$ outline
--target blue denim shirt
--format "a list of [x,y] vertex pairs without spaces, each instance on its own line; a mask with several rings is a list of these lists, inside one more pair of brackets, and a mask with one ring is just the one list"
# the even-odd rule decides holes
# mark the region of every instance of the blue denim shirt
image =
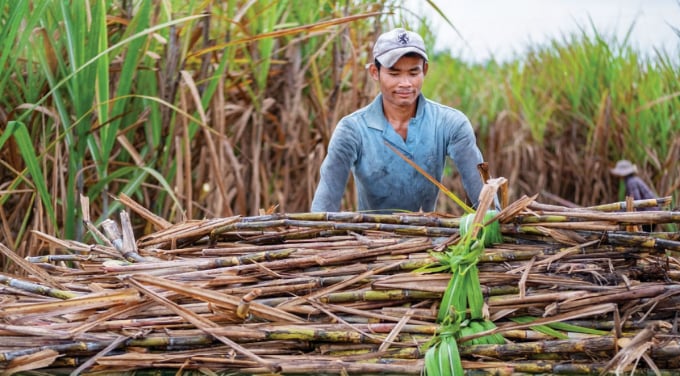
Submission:
[[388,147],[385,142],[393,146],[432,176],[441,181],[447,155],[452,159],[461,176],[468,198],[476,207],[483,184],[476,166],[484,161],[477,146],[473,129],[468,119],[462,112],[427,99],[421,94],[418,100],[416,115],[410,120],[406,141],[399,135],[388,122],[384,115],[382,105],[382,95],[378,95],[372,103],[340,120],[331,138],[326,156],[320,170],[320,179],[311,206],[311,212],[336,212],[340,210],[343,194],[351,172],[354,176],[358,199],[358,210],[376,210],[380,212],[391,212],[399,210],[434,212],[439,189]]

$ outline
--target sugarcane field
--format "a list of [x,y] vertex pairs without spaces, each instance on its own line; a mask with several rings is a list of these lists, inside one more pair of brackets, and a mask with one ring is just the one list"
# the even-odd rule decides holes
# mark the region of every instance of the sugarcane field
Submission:
[[[534,42],[511,55],[472,59],[466,13],[476,6],[437,1],[389,0],[90,0],[86,1],[0,0],[0,375],[164,376],[169,375],[344,375],[499,376],[570,375],[680,376],[680,18],[680,3],[649,2],[621,37],[591,20],[545,43]],[[641,27],[660,43],[669,39],[642,22],[649,15],[664,16],[662,24],[677,39],[678,51],[655,45],[650,53],[633,39]],[[513,32],[491,21],[503,12],[500,5],[483,8],[484,28],[509,37]],[[545,5],[519,3],[514,11],[539,14]],[[612,17],[624,15],[622,2],[602,5]]]

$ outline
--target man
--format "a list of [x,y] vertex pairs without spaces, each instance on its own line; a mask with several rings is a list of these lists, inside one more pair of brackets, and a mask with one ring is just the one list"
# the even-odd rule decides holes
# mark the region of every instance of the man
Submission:
[[[609,170],[611,174],[618,177],[624,181],[625,185],[625,193],[627,197],[629,196],[636,200],[653,199],[658,197],[654,192],[637,174],[637,167],[631,162],[627,160],[619,160],[614,168]],[[658,207],[648,207],[641,210],[658,210]]]
[[[627,197],[631,197],[635,200],[652,199],[658,197],[653,191],[637,174],[637,167],[631,162],[627,160],[619,160],[614,168],[609,170],[611,174],[618,177],[624,181],[625,187],[625,193]],[[647,232],[652,232],[654,229],[654,225],[650,224],[643,224],[641,227],[642,231]],[[641,208],[642,211],[658,210],[659,208],[655,206],[653,207]],[[630,231],[637,231],[634,227]]]
[[322,164],[320,172],[321,177],[312,202],[311,212],[335,212],[340,210],[341,202],[350,172],[354,175],[358,199],[358,210],[383,212],[406,211],[434,211],[439,189],[388,146],[394,147],[436,179],[441,180],[447,155],[452,159],[460,173],[467,196],[476,208],[483,183],[476,166],[484,160],[477,146],[474,131],[467,117],[459,111],[427,99],[420,93],[428,68],[428,58],[423,40],[420,35],[402,28],[398,28],[380,35],[373,48],[374,62],[368,66],[370,76],[379,84],[380,93],[371,104],[341,119],[332,135],[328,148],[328,153]]

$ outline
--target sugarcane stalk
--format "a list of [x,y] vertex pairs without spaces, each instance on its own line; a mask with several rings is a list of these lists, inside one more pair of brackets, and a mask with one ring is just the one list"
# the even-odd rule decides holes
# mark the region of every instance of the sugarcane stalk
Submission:
[[[661,207],[669,205],[672,203],[672,196],[662,197],[649,199],[633,200],[633,207],[637,209],[638,208]],[[599,205],[587,207],[587,209],[607,212],[614,211],[628,211],[629,206],[628,206],[626,201],[617,202]]]
[[146,220],[153,224],[157,230],[161,230],[166,229],[172,227],[172,223],[167,221],[163,218],[156,215],[150,211],[139,204],[127,195],[124,193],[118,194],[118,200],[124,205],[132,210]]
[[319,221],[350,222],[354,223],[371,222],[380,223],[403,224],[416,225],[432,227],[438,227],[459,228],[460,218],[448,218],[430,215],[418,215],[406,213],[384,214],[378,214],[351,212],[328,212],[326,213],[294,213],[282,214],[280,215],[288,219],[304,221]]
[[5,246],[4,244],[0,243],[0,252],[6,259],[10,260],[16,264],[27,273],[34,276],[39,279],[41,283],[50,286],[54,289],[65,290],[63,286],[48,273],[37,267],[33,265],[17,255],[16,253]]
[[321,303],[330,303],[334,304],[352,302],[392,301],[391,302],[415,300],[420,300],[440,298],[442,294],[424,291],[410,290],[383,290],[379,291],[369,290],[363,290],[361,291],[344,291],[328,294],[318,299]]
[[138,293],[131,289],[124,289],[122,290],[107,291],[86,295],[78,296],[54,302],[48,302],[6,305],[0,308],[0,317],[4,317],[16,315],[26,315],[30,314],[39,315],[49,315],[60,314],[87,309],[107,307],[114,306],[120,304],[127,304],[140,301],[140,297]]
[[105,266],[104,271],[111,273],[130,273],[150,270],[157,271],[163,269],[167,269],[169,273],[173,273],[175,269],[184,268],[188,268],[192,271],[234,266],[272,260],[285,259],[295,252],[293,249],[282,249],[284,250],[259,252],[236,257],[229,257],[206,259],[197,259],[147,262],[139,264]]
[[[627,288],[621,288],[609,291],[605,291],[581,296],[561,302],[553,303],[545,307],[546,315],[555,312],[575,309],[581,307],[587,307],[598,304],[613,302],[626,302],[632,300],[655,297],[661,294],[671,287],[658,284],[643,284],[645,285],[634,286]],[[680,288],[680,286],[675,287]]]
[[136,288],[154,300],[164,305],[200,329],[207,333],[212,335],[217,339],[234,349],[235,351],[244,355],[250,359],[264,366],[269,370],[273,372],[280,372],[280,366],[274,362],[262,358],[236,343],[232,340],[224,336],[213,334],[211,331],[219,326],[215,323],[192,312],[159,295],[154,293],[143,286],[137,280],[131,279],[128,281]]
[[642,234],[631,235],[630,233],[626,234],[613,232],[609,232],[607,235],[607,240],[610,244],[633,247],[639,247],[663,251],[667,250],[676,251],[680,251],[680,241],[664,239]]
[[[317,373],[321,370],[334,373],[346,372],[350,374],[404,374],[419,375],[422,369],[423,364],[421,359],[410,361],[404,360],[399,362],[389,363],[378,363],[348,362],[341,359],[328,357],[325,362],[323,359],[308,357],[298,357],[298,358],[279,363],[283,373],[302,374],[313,374]],[[264,368],[242,368],[240,371],[247,374],[256,374],[266,372]]]
[[[64,339],[76,339],[86,341],[109,341],[113,336],[106,334],[93,334],[81,335],[76,338],[70,332],[62,330],[54,330],[47,327],[24,326],[20,325],[13,325],[0,323],[0,330],[23,335],[43,338]],[[6,341],[3,345],[8,345]]]
[[541,228],[552,229],[578,230],[589,231],[617,231],[622,229],[621,224],[613,223],[605,221],[586,221],[578,222],[568,221],[545,222],[537,222],[529,224],[524,224],[514,227],[514,231],[508,230],[508,226],[503,227],[504,233],[519,234],[538,234],[540,235],[545,233]]
[[78,367],[72,372],[72,375],[77,375],[81,373],[86,369],[92,366],[96,362],[98,358],[102,357],[119,347],[121,343],[122,343],[129,337],[123,336],[118,336],[109,343],[105,348],[101,350],[96,354]]
[[136,252],[136,246],[133,247],[134,241],[128,239],[130,235],[126,234],[128,231],[121,232],[116,223],[110,219],[106,219],[101,224],[103,231],[107,238],[124,259],[130,262],[144,262],[147,260]]
[[51,255],[33,256],[29,256],[25,258],[28,262],[36,264],[39,263],[64,262],[65,261],[84,261],[93,260],[93,257],[90,255],[64,254],[59,255]]
[[490,345],[476,345],[462,346],[460,350],[462,356],[481,356],[498,358],[503,359],[514,357],[550,353],[569,353],[607,351],[614,351],[616,339],[612,336],[603,336],[581,339],[573,339],[530,342],[520,342]]
[[109,249],[108,247],[104,247],[93,245],[88,245],[84,243],[72,240],[65,240],[59,239],[51,235],[46,234],[39,231],[33,231],[36,237],[41,240],[60,248],[62,248],[70,252],[81,252],[88,253],[94,250],[96,250],[103,254],[113,257],[118,257],[121,255],[113,249]]
[[89,353],[100,350],[106,347],[107,343],[105,342],[71,342],[59,344],[34,347],[29,349],[24,349],[12,351],[0,352],[0,362],[9,362],[19,357],[32,354],[44,350],[53,350],[60,354],[73,353]]
[[378,352],[373,344],[372,347],[355,349],[338,349],[330,348],[323,351],[324,355],[340,358],[346,361],[353,361],[371,359],[393,359],[397,360],[412,359],[418,359],[423,356],[417,347],[409,347],[389,350],[384,352]]
[[209,235],[214,229],[234,223],[242,219],[239,215],[231,217],[210,219],[201,221],[191,221],[174,225],[158,232],[141,237],[138,241],[140,248],[154,246],[158,248],[169,247],[176,248],[177,243],[187,242],[191,240],[200,239]]
[[405,235],[416,236],[450,236],[458,233],[458,228],[442,227],[431,227],[419,225],[411,225],[384,223],[350,223],[326,221],[303,221],[283,219],[269,222],[238,222],[222,227],[215,229],[212,233],[211,238],[215,239],[220,235],[231,231],[235,231],[259,229],[261,230],[273,227],[292,227],[313,228],[319,230],[328,230],[351,231],[361,232],[366,231],[379,231],[392,232]]
[[[241,299],[230,295],[181,283],[147,275],[136,275],[131,278],[136,282],[139,282],[170,290],[176,293],[188,296],[208,302],[217,306],[226,308],[230,310],[236,310],[241,303]],[[293,322],[304,322],[299,317],[279,309],[261,304],[254,301],[249,301],[249,310],[254,315],[269,320],[275,321],[279,320]]]
[[191,347],[208,346],[214,344],[215,340],[212,335],[199,332],[197,332],[192,335],[156,335],[129,339],[125,342],[125,346],[129,347],[152,348],[166,348],[174,346],[181,347]]
[[[371,239],[371,244],[367,244],[363,241],[351,240],[330,240],[327,242],[290,242],[286,243],[286,248],[293,249],[300,251],[304,249],[321,250],[343,249],[355,247],[360,248],[368,245],[383,246],[398,244],[398,238],[386,238],[384,239]],[[240,255],[268,251],[279,251],[282,247],[281,243],[272,245],[245,245],[216,248],[201,248],[201,255],[206,256],[216,257],[228,255]]]
[[[0,274],[0,283],[1,283],[14,288],[31,293],[42,295],[64,300],[74,298],[80,295],[71,291],[58,289],[19,279]],[[4,310],[0,307],[0,314]]]
[[[625,201],[604,204],[587,207],[576,207],[576,208],[558,205],[552,205],[536,202],[531,204],[528,208],[534,211],[562,211],[566,212],[587,211],[600,211],[604,212],[617,211],[625,211],[627,210]],[[672,197],[669,196],[651,199],[635,200],[633,202],[636,208],[641,207],[645,207],[664,206],[672,201]]]
[[[578,210],[580,211],[572,211],[567,214],[563,212],[556,212],[544,211],[541,215],[550,216],[564,216],[565,220],[567,217],[572,221],[586,220],[593,221],[601,221],[615,223],[623,225],[630,224],[651,224],[674,223],[680,222],[680,212],[668,211],[651,211],[629,212],[614,212],[610,213],[606,212]],[[527,220],[531,217],[523,217],[521,221]]]

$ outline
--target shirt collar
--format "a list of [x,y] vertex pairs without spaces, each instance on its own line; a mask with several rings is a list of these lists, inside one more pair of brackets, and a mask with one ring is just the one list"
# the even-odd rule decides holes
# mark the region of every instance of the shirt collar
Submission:
[[[387,123],[383,112],[382,103],[382,93],[376,96],[373,102],[369,104],[367,113],[366,118],[368,127],[379,130],[384,130]],[[422,117],[424,113],[425,109],[425,103],[426,101],[422,93],[418,96],[418,103],[415,118],[418,122]]]

